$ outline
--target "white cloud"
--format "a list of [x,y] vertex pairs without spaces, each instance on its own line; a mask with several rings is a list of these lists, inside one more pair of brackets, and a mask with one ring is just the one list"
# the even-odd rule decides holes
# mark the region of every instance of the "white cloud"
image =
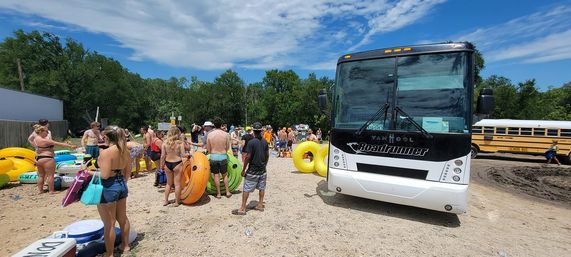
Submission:
[[548,10],[536,12],[532,14],[514,19],[499,25],[484,28],[480,28],[472,32],[462,36],[452,37],[456,40],[462,41],[467,40],[475,43],[477,47],[481,50],[486,60],[490,62],[496,62],[509,60],[513,60],[525,63],[537,63],[567,59],[571,59],[571,12],[571,6],[557,6]]
[[[4,0],[0,2],[0,9],[38,16],[91,32],[105,34],[119,42],[120,46],[134,50],[130,60],[151,60],[173,66],[203,69],[221,69],[233,67],[263,69],[295,66],[324,69],[334,69],[335,65],[329,66],[333,49],[356,49],[368,43],[371,36],[396,30],[409,25],[425,16],[433,6],[445,0],[361,0],[357,1],[343,0],[293,0],[287,1],[269,0],[247,1],[242,0],[192,1],[153,0],[139,1],[42,1]],[[37,27],[49,29],[43,22]],[[352,47],[350,42],[360,42]],[[347,35],[358,38],[349,39]]]

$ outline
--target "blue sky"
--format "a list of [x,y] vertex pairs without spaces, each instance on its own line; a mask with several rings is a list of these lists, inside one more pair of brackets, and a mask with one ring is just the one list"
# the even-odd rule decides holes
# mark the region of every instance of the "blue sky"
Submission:
[[478,1],[452,0],[365,0],[359,1],[337,0],[291,0],[287,1],[269,0],[247,1],[234,0],[186,1],[46,1],[2,0],[0,4],[0,38],[9,37],[16,29],[48,31],[63,38],[70,37],[82,43],[88,49],[118,60],[129,70],[145,78],[196,77],[201,80],[210,81],[227,69],[233,69],[248,83],[260,81],[268,69],[293,69],[304,79],[310,72],[334,78],[336,59],[345,53],[395,46],[434,42],[468,40],[474,42],[484,55],[487,65],[482,74],[485,77],[495,74],[507,77],[515,83],[534,77],[540,90],[552,86],[558,87],[571,80],[571,1],[525,0]]

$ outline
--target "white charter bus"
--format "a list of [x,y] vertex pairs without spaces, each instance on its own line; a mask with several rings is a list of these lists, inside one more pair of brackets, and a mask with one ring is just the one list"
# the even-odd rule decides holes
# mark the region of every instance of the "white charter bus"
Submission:
[[[344,194],[388,202],[453,213],[462,213],[466,211],[470,168],[472,111],[472,99],[474,84],[474,47],[468,43],[443,43],[382,49],[344,55],[338,59],[336,81],[332,94],[331,131],[327,181],[329,190]],[[493,97],[490,90],[483,90],[478,102],[483,113],[493,110]],[[327,101],[326,90],[321,90],[318,103],[323,109]]]

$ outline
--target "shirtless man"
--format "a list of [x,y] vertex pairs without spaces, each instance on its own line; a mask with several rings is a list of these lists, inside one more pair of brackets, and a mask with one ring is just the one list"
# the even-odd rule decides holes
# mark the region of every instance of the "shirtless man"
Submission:
[[91,155],[92,159],[97,159],[99,155],[99,146],[98,148],[99,143],[103,141],[100,130],[100,124],[97,122],[92,122],[90,125],[91,129],[85,131],[81,141],[82,147],[84,147],[85,151],[85,153]]
[[295,144],[296,139],[295,135],[291,128],[288,128],[287,139],[287,151],[290,152],[292,151],[292,146],[294,142]]
[[283,158],[287,157],[285,155],[287,143],[287,136],[286,127],[283,127],[278,133],[278,144],[277,142],[279,152],[278,157],[283,157]]
[[216,198],[219,199],[221,198],[220,182],[220,175],[222,175],[224,183],[226,195],[227,198],[231,197],[231,193],[228,187],[227,162],[227,152],[230,148],[229,138],[228,133],[221,129],[222,121],[218,116],[213,119],[214,130],[210,131],[206,140],[206,148],[210,155],[210,163],[211,171],[214,175],[214,180],[217,192]]
[[235,157],[238,158],[239,151],[241,140],[240,133],[241,135],[241,130],[240,128],[236,128],[231,134],[231,138],[232,152]]
[[150,148],[152,141],[152,132],[149,131],[149,127],[147,126],[143,126],[140,130],[140,132],[143,136],[144,159],[145,161],[146,168],[147,172],[152,170],[151,157],[151,146]]

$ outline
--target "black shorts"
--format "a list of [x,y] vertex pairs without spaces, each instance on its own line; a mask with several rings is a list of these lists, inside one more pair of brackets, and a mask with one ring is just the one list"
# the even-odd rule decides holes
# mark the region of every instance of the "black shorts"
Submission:
[[289,147],[291,147],[293,143],[293,141],[292,140],[288,140],[287,145]]
[[227,160],[223,160],[219,161],[210,160],[210,163],[211,173],[216,174],[226,174],[227,172]]
[[161,157],[161,153],[160,152],[156,152],[152,151],[150,157],[152,161],[156,161],[160,160]]

